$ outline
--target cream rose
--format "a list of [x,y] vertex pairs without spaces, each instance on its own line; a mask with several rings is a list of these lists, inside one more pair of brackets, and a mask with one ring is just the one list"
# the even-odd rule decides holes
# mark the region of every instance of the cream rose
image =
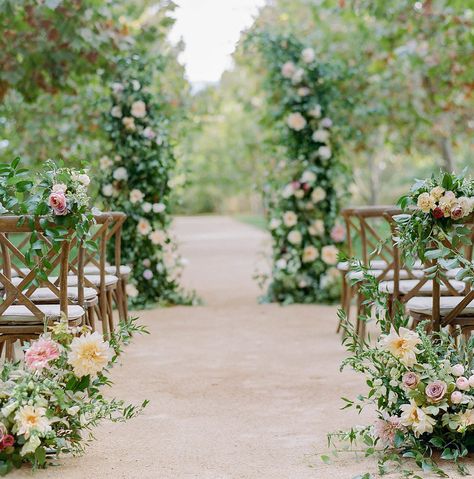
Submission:
[[136,118],[143,118],[147,115],[146,105],[143,101],[139,100],[134,102],[133,101],[131,108],[131,114]]
[[283,216],[283,221],[286,227],[292,227],[296,225],[298,220],[298,216],[292,211],[286,211]]
[[325,245],[321,250],[321,257],[324,262],[329,265],[333,265],[337,264],[339,251],[334,245]]
[[314,246],[310,245],[304,248],[302,258],[303,263],[308,263],[312,262],[318,258],[319,254],[318,250],[314,247]]
[[296,131],[300,131],[305,128],[306,124],[307,124],[306,120],[301,113],[297,112],[290,114],[287,119],[287,123],[288,127]]
[[417,200],[417,204],[418,208],[420,208],[422,212],[427,213],[428,213],[435,207],[435,203],[434,199],[430,194],[425,192],[419,195]]
[[292,230],[288,235],[288,240],[291,244],[295,245],[299,245],[300,244],[302,240],[302,236],[300,232],[296,230]]

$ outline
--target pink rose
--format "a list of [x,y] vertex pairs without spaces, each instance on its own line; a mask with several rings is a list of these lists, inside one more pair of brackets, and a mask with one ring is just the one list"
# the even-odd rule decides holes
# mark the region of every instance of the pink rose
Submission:
[[13,446],[15,442],[15,440],[13,436],[9,434],[6,434],[2,439],[0,443],[0,447],[3,448],[1,449]]
[[474,387],[474,375],[471,375],[468,380],[469,380],[469,383],[471,387]]
[[54,213],[59,216],[67,214],[67,202],[66,197],[63,191],[58,191],[56,192],[52,192],[49,197],[49,206],[52,208]]
[[344,241],[346,236],[346,232],[345,227],[339,224],[336,224],[332,229],[330,233],[331,238],[334,242],[339,243]]
[[457,391],[454,391],[451,395],[450,399],[453,404],[459,404],[462,400],[463,396],[461,392]]
[[445,395],[447,390],[447,386],[445,382],[437,380],[431,383],[426,386],[425,391],[427,397],[430,402],[438,402],[442,400]]
[[402,381],[404,386],[410,389],[415,389],[419,382],[419,378],[417,374],[412,372],[409,372],[403,375]]
[[29,369],[36,370],[41,370],[48,366],[49,361],[59,358],[59,345],[55,342],[49,339],[43,338],[39,338],[37,341],[33,342],[30,348],[25,353],[25,363]]
[[458,389],[463,390],[468,390],[470,387],[469,380],[466,378],[462,376],[456,379],[456,385]]
[[300,187],[300,182],[296,181],[292,181],[292,184],[291,182],[293,189],[293,190],[297,191]]
[[460,219],[464,214],[464,212],[462,208],[458,206],[458,207],[453,208],[451,211],[451,218],[455,220]]

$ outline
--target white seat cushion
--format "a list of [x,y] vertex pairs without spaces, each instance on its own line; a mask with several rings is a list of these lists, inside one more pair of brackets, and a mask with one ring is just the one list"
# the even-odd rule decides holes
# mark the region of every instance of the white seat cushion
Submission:
[[[371,260],[369,268],[373,270],[383,270],[387,268],[388,264],[385,260]],[[337,264],[337,269],[341,271],[349,271],[350,267],[350,261],[344,261]],[[412,269],[422,269],[423,265],[420,260],[416,260],[414,265],[413,265]]]
[[[418,280],[405,279],[399,281],[399,289],[400,293],[404,294],[408,294],[419,282]],[[383,281],[379,283],[379,291],[386,293],[393,294],[394,290],[394,281]],[[416,294],[424,295],[425,294],[432,294],[433,288],[433,282],[430,280],[423,284]],[[460,281],[456,281],[452,280],[454,281],[450,281],[450,285],[459,293],[463,292],[466,287],[466,284]],[[441,283],[440,289],[442,294],[445,294],[450,292],[445,284]]]
[[[119,280],[118,280],[117,276],[113,275],[105,275],[105,284],[106,286],[110,286],[118,283]],[[100,275],[89,275],[89,274],[85,276],[89,281],[97,287],[101,286],[100,285]],[[78,282],[78,277],[74,275],[68,277],[68,286],[77,286]]]
[[[95,266],[91,265],[89,266],[85,266],[84,269],[84,273],[87,275],[98,275],[100,272],[99,268]],[[121,265],[120,268],[120,275],[129,275],[131,272],[131,267],[125,265]],[[108,265],[105,269],[107,274],[115,275],[116,271],[116,267],[114,266]]]
[[[431,315],[432,311],[432,297],[418,297],[418,296],[410,299],[406,304],[407,309],[412,312],[420,313],[424,314]],[[463,300],[463,297],[451,296],[445,296],[440,298],[440,314],[445,317],[451,311]],[[474,301],[471,301],[467,307],[461,313],[462,316],[469,316],[474,315]]]
[[[15,305],[7,308],[5,312],[0,315],[0,324],[7,322],[16,322],[39,323],[38,318],[25,306],[19,305]],[[59,318],[61,317],[59,304],[45,304],[43,305],[36,305],[44,314],[47,318]],[[82,318],[85,313],[82,307],[74,305],[68,305],[68,320],[76,320]]]
[[[33,302],[38,301],[47,301],[53,303],[58,300],[57,296],[49,288],[43,287],[35,290],[30,298]],[[91,288],[84,288],[84,300],[90,300],[94,299],[97,295],[96,289]],[[78,287],[68,287],[68,298],[74,301],[78,301]]]
[[[351,271],[345,276],[350,280],[358,280],[363,279],[364,275],[363,271]],[[375,277],[379,277],[383,272],[382,270],[367,270],[367,273]],[[414,270],[410,272],[414,277],[421,278],[425,274],[420,270]],[[406,279],[410,277],[408,271],[404,270],[400,270],[400,279]],[[389,270],[382,279],[387,280],[393,279],[393,270]]]

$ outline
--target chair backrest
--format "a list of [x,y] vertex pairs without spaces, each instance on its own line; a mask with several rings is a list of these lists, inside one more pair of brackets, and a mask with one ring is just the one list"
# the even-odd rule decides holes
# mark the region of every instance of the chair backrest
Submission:
[[[47,288],[53,293],[59,302],[61,312],[67,314],[68,298],[68,293],[67,289],[70,264],[71,244],[75,237],[75,232],[71,230],[57,248],[44,234],[40,219],[35,221],[31,218],[16,216],[0,216],[0,246],[2,261],[0,273],[0,281],[5,292],[0,308],[0,317],[12,304],[25,306],[32,314],[40,320],[44,320],[44,314],[30,298],[33,293],[40,287]],[[34,267],[29,263],[25,254],[24,250],[33,233],[46,246],[46,250],[41,252],[41,256]],[[83,268],[82,259],[83,255],[79,247],[77,268],[80,272]],[[47,278],[59,269],[59,273],[56,283]],[[78,288],[79,303],[83,297],[83,285],[79,283]],[[12,279],[12,264],[14,264],[14,270],[19,272],[17,280]],[[26,242],[22,235],[28,238]]]
[[365,206],[348,208],[341,211],[346,227],[346,232],[348,253],[349,257],[357,257],[365,268],[372,269],[373,261],[379,260],[383,261],[383,268],[378,268],[381,272],[377,279],[383,280],[394,266],[394,251],[391,242],[386,240],[390,237],[390,223],[387,216],[401,213],[401,210],[393,206]]
[[[466,282],[466,287],[463,293],[464,297],[449,313],[442,318],[440,309],[441,299],[440,282],[445,283],[446,279],[443,275],[433,282],[433,299],[432,312],[433,326],[435,330],[439,330],[440,327],[451,324],[457,317],[462,316],[465,309],[474,299],[474,290],[472,284]],[[464,220],[464,226],[470,231],[469,235],[470,243],[457,248],[447,238],[443,242],[444,246],[448,248],[459,252],[472,266],[473,260],[473,251],[474,229],[474,214]],[[439,265],[439,259],[434,259],[431,265]]]

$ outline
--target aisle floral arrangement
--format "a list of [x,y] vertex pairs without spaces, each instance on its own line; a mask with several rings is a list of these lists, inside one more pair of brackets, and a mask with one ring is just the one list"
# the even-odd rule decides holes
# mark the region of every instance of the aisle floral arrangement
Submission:
[[176,241],[170,234],[169,196],[173,181],[171,177],[175,164],[175,158],[170,144],[168,120],[162,111],[166,100],[158,94],[150,94],[151,71],[140,56],[129,57],[118,62],[118,77],[111,87],[111,103],[103,118],[103,127],[110,139],[111,149],[108,155],[101,157],[100,164],[102,172],[100,193],[107,208],[125,212],[128,218],[123,228],[122,254],[125,264],[134,265],[127,289],[131,305],[141,307],[159,302],[165,304],[192,303],[196,298],[183,292],[179,284],[183,261],[177,251]]
[[[427,332],[426,322],[419,324],[415,330],[408,329],[410,319],[401,308],[395,308],[395,316],[391,318],[387,310],[387,296],[379,292],[377,280],[366,272],[359,286],[366,301],[367,311],[364,320],[369,321],[375,316],[381,335],[375,343],[359,338],[341,310],[340,315],[344,318],[345,337],[344,342],[350,354],[341,367],[349,366],[364,375],[369,390],[354,400],[344,398],[347,407],[356,407],[359,411],[367,406],[376,407],[378,419],[375,424],[330,435],[330,442],[336,445],[339,441],[362,442],[367,446],[365,455],[378,455],[380,474],[391,471],[390,462],[395,462],[398,471],[408,477],[417,477],[406,464],[405,458],[410,458],[425,471],[432,471],[442,477],[448,477],[432,456],[439,455],[441,460],[453,461],[461,474],[468,474],[467,468],[460,460],[474,449],[474,336],[469,339],[455,338],[447,331]],[[458,277],[474,286],[474,266],[457,252],[457,248],[471,243],[471,229],[462,225],[474,210],[474,182],[464,175],[442,173],[427,180],[417,182],[409,194],[399,201],[409,214],[398,218],[399,246],[408,259],[416,250],[421,259],[437,259],[436,265],[426,270],[427,274],[435,277],[446,273],[446,269],[459,268]],[[368,474],[360,477],[373,477]]]
[[333,75],[328,67],[319,63],[314,50],[305,46],[293,36],[275,36],[264,33],[256,37],[268,71],[265,84],[268,94],[271,112],[271,121],[280,126],[278,144],[284,146],[286,159],[281,162],[274,171],[267,189],[269,225],[273,240],[273,263],[270,278],[264,277],[260,278],[263,285],[270,280],[265,300],[285,303],[326,302],[338,298],[339,278],[336,268],[340,248],[345,239],[345,229],[337,220],[341,199],[345,195],[348,173],[339,159],[338,130],[328,115],[330,103],[334,94]]
[[66,320],[55,324],[38,339],[25,346],[24,362],[7,363],[2,367],[0,387],[0,475],[4,475],[25,463],[31,463],[34,469],[44,467],[60,454],[66,453],[79,454],[85,451],[85,447],[93,438],[91,430],[105,419],[117,422],[127,420],[139,414],[147,402],[138,407],[133,406],[116,399],[106,399],[103,395],[103,386],[110,386],[109,370],[121,354],[123,345],[128,344],[133,334],[145,332],[144,328],[136,325],[135,319],[121,323],[109,342],[104,341],[102,335],[97,332],[91,333],[87,327],[70,329]]

